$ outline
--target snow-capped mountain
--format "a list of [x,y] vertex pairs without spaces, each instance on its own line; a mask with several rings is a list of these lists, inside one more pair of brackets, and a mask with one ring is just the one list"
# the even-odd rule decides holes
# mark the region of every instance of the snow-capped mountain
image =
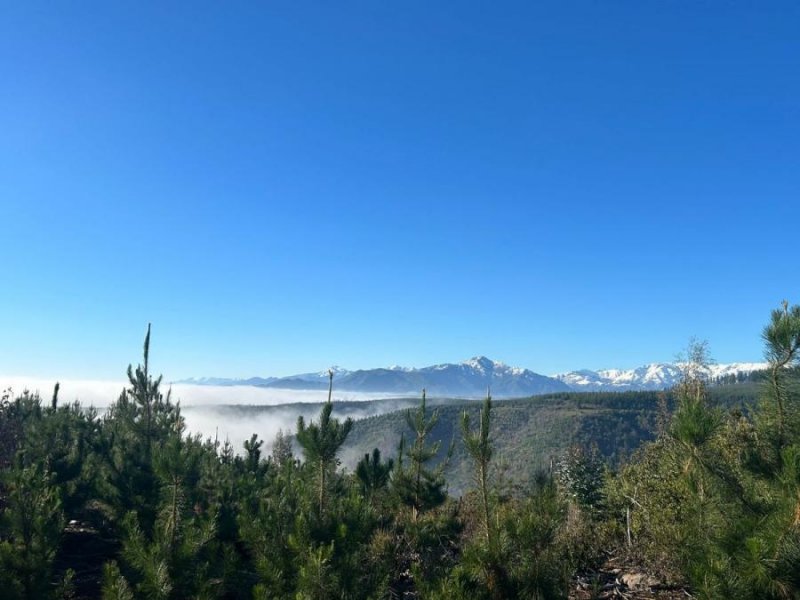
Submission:
[[333,372],[335,379],[339,379],[349,374],[349,371],[338,366],[333,366],[328,369],[316,372],[300,374],[291,376],[291,379],[319,383],[327,384],[329,380],[329,372]]
[[483,396],[490,389],[493,396],[498,397],[522,396],[569,390],[567,385],[553,378],[538,374],[530,370],[514,367],[480,356],[457,364],[447,363],[416,369],[412,368],[402,369],[397,368],[362,370],[351,372],[336,383],[339,389],[351,391],[409,393],[418,393],[424,387],[430,395],[478,397]]
[[[337,391],[388,393],[401,395],[418,394],[424,387],[431,396],[482,397],[489,388],[494,397],[521,397],[555,392],[576,391],[612,391],[659,390],[671,388],[680,381],[683,372],[681,363],[653,363],[633,369],[578,370],[549,377],[524,368],[510,366],[479,355],[458,364],[447,363],[421,368],[393,367],[350,371],[339,367],[332,367],[334,374],[334,386]],[[207,377],[189,379],[178,383],[206,385],[248,385],[280,389],[311,390],[328,389],[328,369],[279,378],[226,379]],[[766,363],[732,363],[710,365],[707,369],[708,380],[713,381],[721,377],[748,373],[766,368]]]
[[[683,366],[679,363],[653,363],[633,369],[624,370],[620,369],[611,369],[594,371],[590,370],[581,370],[555,375],[554,377],[570,386],[573,390],[586,391],[660,390],[670,388],[679,382],[683,373]],[[711,382],[722,377],[740,374],[746,374],[767,368],[766,363],[731,363],[709,365],[706,370],[706,375]]]
[[[262,387],[270,387],[282,389],[310,390],[323,389],[327,389],[329,382],[329,371],[334,372],[334,380],[338,382],[349,375],[350,371],[337,366],[330,367],[332,368],[316,372],[306,373],[279,378],[272,378],[272,380],[262,385]],[[337,389],[342,389],[338,384]]]
[[[430,395],[442,396],[481,397],[490,389],[493,396],[498,397],[524,396],[570,390],[567,384],[554,378],[548,377],[523,368],[513,367],[479,356],[457,364],[447,363],[421,368],[394,367],[351,371],[334,367],[334,387],[339,391],[392,393],[401,394],[419,394],[424,387]],[[252,380],[223,380],[212,378],[194,378],[180,382],[211,385],[252,385],[282,389],[325,389],[328,384],[328,370],[318,372],[301,374],[286,377],[263,379],[261,383],[247,383]]]

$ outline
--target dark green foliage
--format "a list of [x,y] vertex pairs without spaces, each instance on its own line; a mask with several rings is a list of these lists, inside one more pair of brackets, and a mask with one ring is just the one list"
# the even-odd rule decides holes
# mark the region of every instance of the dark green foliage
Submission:
[[53,482],[53,476],[40,465],[27,466],[18,465],[3,473],[4,496],[4,507],[0,513],[0,581],[3,598],[32,600],[54,596],[55,589],[51,582],[53,560],[58,549],[64,522],[58,491]]
[[238,521],[240,536],[248,551],[259,592],[255,597],[264,598],[282,598],[290,596],[295,584],[295,570],[293,566],[296,558],[295,539],[296,517],[301,513],[302,495],[309,492],[296,465],[290,464],[262,482],[252,482],[250,491],[244,491]]
[[[199,598],[249,599],[406,598],[487,600],[567,597],[574,573],[595,570],[607,550],[644,566],[668,582],[686,584],[694,598],[773,599],[800,597],[800,434],[796,374],[800,349],[800,309],[787,305],[773,314],[764,334],[770,368],[761,376],[761,399],[754,400],[755,382],[713,386],[702,378],[705,345],[693,346],[683,382],[669,393],[561,394],[515,401],[431,405],[425,393],[416,408],[362,421],[336,420],[330,394],[315,420],[299,419],[296,438],[304,460],[295,459],[289,434],[278,435],[269,457],[255,434],[240,449],[186,435],[180,409],[150,373],[148,327],[142,366],[128,369],[129,385],[101,419],[76,404],[59,404],[57,388],[45,406],[36,394],[4,394],[0,402],[0,594],[4,598],[110,598],[121,600]],[[102,550],[86,565],[67,541],[78,536]],[[338,468],[346,442],[356,443],[361,461]],[[460,432],[462,442],[443,449],[441,440],[455,440]],[[266,409],[236,407],[240,412]]]
[[[526,399],[492,401],[493,462],[506,478],[524,486],[531,484],[537,471],[560,459],[572,445],[590,447],[595,444],[603,460],[616,466],[644,442],[653,439],[659,400],[655,392],[628,393],[563,394]],[[344,447],[350,449],[378,447],[383,456],[395,456],[402,436],[407,447],[409,442],[406,410],[356,421]],[[466,411],[471,423],[480,423],[481,402],[459,401],[444,405],[434,404],[427,398],[428,412],[434,407],[439,417],[429,435],[431,440],[448,441],[462,437],[462,419]],[[446,461],[450,447],[445,445],[429,463],[433,467],[444,463],[443,474],[451,494],[458,496],[470,489],[474,482],[473,461],[464,444],[458,443],[452,449],[450,459]]]
[[307,426],[302,416],[298,418],[297,427],[297,441],[302,446],[306,462],[316,466],[318,484],[318,511],[321,516],[324,510],[329,474],[337,465],[336,455],[349,434],[353,424],[352,419],[348,418],[343,423],[331,418],[333,407],[331,399],[333,372],[329,371],[329,387],[328,402],[322,407],[318,423],[310,422]]
[[795,419],[799,396],[789,383],[800,337],[800,309],[786,305],[774,313],[764,333],[770,376],[765,380],[761,401],[745,411],[735,410],[726,413],[711,403],[706,382],[690,367],[705,360],[705,348],[696,348],[683,382],[676,388],[677,407],[664,436],[644,449],[607,488],[612,512],[629,514],[632,537],[630,550],[666,575],[691,582],[696,597],[744,599],[796,598],[800,593],[800,462],[800,438]]
[[465,511],[468,533],[460,560],[434,592],[435,598],[479,598],[489,600],[501,600],[509,598],[566,598],[567,583],[578,563],[574,540],[567,525],[568,504],[549,473],[540,472],[535,475],[533,486],[519,497],[498,495],[489,483],[489,469],[493,453],[493,443],[490,435],[492,402],[488,394],[480,413],[480,429],[474,433],[469,428],[469,417],[465,414],[462,420],[462,431],[466,448],[474,463],[476,495],[467,497],[467,501],[476,496],[479,517],[470,524],[470,510]]
[[597,447],[593,446],[587,450],[579,446],[573,446],[559,463],[558,468],[558,480],[571,498],[583,509],[594,515],[603,509],[605,497],[604,493],[605,475],[606,464],[600,455]]
[[230,490],[216,481],[211,487],[209,479],[220,470],[215,447],[203,444],[199,439],[185,436],[179,408],[159,391],[161,378],[153,379],[149,373],[149,351],[150,331],[149,326],[144,347],[144,364],[128,371],[130,386],[109,410],[104,421],[104,482],[101,489],[122,542],[119,564],[105,569],[103,590],[107,597],[157,598],[162,599],[192,597],[204,598],[219,597],[225,592],[225,575],[232,560],[225,541],[237,535],[229,522],[222,537],[217,532],[217,517],[224,507],[231,508]]
[[30,419],[26,423],[24,449],[20,457],[25,464],[33,464],[43,458],[44,464],[53,476],[53,484],[60,490],[63,507],[66,513],[74,517],[88,518],[87,509],[96,492],[95,480],[100,467],[96,449],[100,441],[101,432],[100,423],[93,409],[83,410],[77,402],[56,408],[52,406],[43,410],[39,417]]
[[436,457],[442,441],[429,442],[429,436],[439,420],[439,412],[435,409],[428,417],[426,403],[426,394],[424,389],[421,402],[416,411],[408,410],[405,415],[407,426],[413,431],[413,442],[406,448],[405,438],[401,437],[397,465],[392,482],[394,490],[402,504],[410,508],[412,512],[412,518],[415,522],[419,514],[441,505],[446,500],[445,481],[443,474],[445,462],[432,469],[427,465]]
[[381,454],[379,449],[375,448],[372,454],[365,454],[363,459],[357,464],[355,473],[361,484],[363,494],[368,497],[377,491],[386,488],[388,485],[391,472],[394,466],[394,459],[389,459],[385,462],[381,462]]
[[568,580],[578,566],[573,548],[575,542],[566,533],[567,506],[551,476],[541,473],[536,476],[534,485],[526,491],[524,498],[511,499],[498,507],[496,541],[491,544],[476,540],[467,544],[457,565],[431,589],[427,597],[444,600],[496,600],[512,598],[528,598],[545,600],[567,598]]
[[493,446],[489,436],[491,420],[491,397],[488,393],[480,413],[480,426],[477,433],[472,433],[470,429],[470,421],[468,413],[464,411],[462,419],[462,435],[465,448],[475,464],[475,483],[478,489],[481,499],[484,532],[487,544],[491,545],[492,541],[490,512],[489,467],[493,452]]
[[160,391],[161,377],[153,378],[149,371],[150,326],[148,326],[144,347],[144,362],[135,369],[129,366],[127,371],[130,387],[124,390],[117,401],[110,406],[105,416],[100,452],[105,459],[102,466],[101,493],[110,517],[119,522],[130,510],[136,510],[141,527],[149,534],[154,526],[159,500],[159,482],[154,469],[153,454],[158,452],[160,444],[171,437],[181,435],[184,427],[178,406],[172,403],[169,391],[165,397]]
[[250,439],[244,442],[245,457],[243,466],[245,470],[252,473],[258,473],[261,469],[261,446],[263,445],[263,441],[259,440],[257,434],[253,433]]
[[782,308],[772,311],[770,323],[765,327],[762,336],[766,344],[765,355],[769,363],[764,404],[761,413],[761,429],[770,441],[774,451],[772,461],[780,467],[782,450],[800,435],[800,412],[796,398],[799,394],[797,372],[791,368],[800,366],[800,306],[789,307],[788,303],[784,302]]
[[216,533],[216,513],[191,502],[190,490],[196,488],[200,455],[194,440],[184,441],[176,437],[161,446],[156,456],[156,470],[159,486],[160,500],[153,533],[149,535],[140,527],[135,513],[129,513],[123,523],[124,538],[122,555],[128,575],[122,583],[122,573],[107,574],[106,587],[113,589],[128,589],[134,591],[134,597],[162,599],[192,597],[210,598],[222,596],[222,580],[220,576],[219,551]]
[[461,565],[466,575],[486,590],[486,595],[490,598],[499,600],[508,597],[512,590],[509,572],[507,567],[508,553],[504,538],[498,538],[499,523],[493,518],[495,511],[495,498],[489,482],[489,470],[493,452],[493,444],[490,436],[492,400],[488,392],[480,413],[479,429],[475,434],[471,431],[469,414],[465,411],[462,418],[462,433],[464,445],[474,464],[474,482],[478,498],[482,535],[472,536],[472,540],[465,544]]
[[0,530],[0,541],[8,553],[3,560],[7,567],[12,564],[21,575],[8,588],[19,590],[23,597],[46,597],[72,587],[61,579],[71,579],[73,574],[55,564],[59,551],[65,512],[72,518],[89,518],[88,507],[95,495],[98,458],[95,449],[99,433],[99,423],[93,410],[84,411],[76,403],[59,407],[53,402],[44,408],[38,395],[25,392],[11,402],[6,394],[0,404],[0,427],[8,436],[0,445],[6,454],[0,467],[0,513],[5,513]]

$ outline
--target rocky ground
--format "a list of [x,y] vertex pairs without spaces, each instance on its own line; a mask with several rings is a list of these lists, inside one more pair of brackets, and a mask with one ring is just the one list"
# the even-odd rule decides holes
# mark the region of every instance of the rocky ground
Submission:
[[693,597],[685,587],[667,584],[650,574],[640,567],[610,558],[598,571],[579,575],[575,580],[569,595],[569,600],[597,600],[610,599],[647,600],[651,599],[664,600],[685,600]]

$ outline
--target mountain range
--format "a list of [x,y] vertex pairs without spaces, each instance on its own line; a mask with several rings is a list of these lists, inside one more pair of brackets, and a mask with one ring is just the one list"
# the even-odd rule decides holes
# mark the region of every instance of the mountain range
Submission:
[[[351,371],[333,366],[335,388],[340,391],[406,394],[417,394],[424,388],[433,396],[481,397],[490,389],[494,397],[519,397],[570,391],[626,391],[667,389],[679,382],[682,372],[681,363],[654,363],[633,369],[581,370],[549,376],[542,375],[528,369],[509,366],[482,356],[478,356],[458,364],[448,363],[421,368],[393,367]],[[245,385],[281,389],[307,390],[326,389],[328,384],[328,370],[282,377],[254,377],[247,379],[237,379],[208,377],[192,378],[176,383],[206,385]],[[709,380],[766,369],[766,363],[732,363],[711,365],[706,369]]]
[[[589,370],[581,370],[555,375],[555,378],[565,383],[574,391],[656,391],[671,388],[681,380],[683,369],[681,363],[652,363],[633,369],[626,370],[612,369],[595,371]],[[711,381],[730,376],[736,376],[766,369],[767,363],[731,363],[708,365],[705,370],[706,377]]]

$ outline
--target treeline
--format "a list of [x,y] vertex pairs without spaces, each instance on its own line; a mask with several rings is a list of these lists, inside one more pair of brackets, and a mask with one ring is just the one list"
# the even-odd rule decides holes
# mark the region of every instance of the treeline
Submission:
[[[748,372],[739,372],[713,378],[710,382],[714,385],[731,385],[748,382],[759,383],[765,383],[769,381],[770,373],[770,369],[762,369]],[[788,369],[795,377],[800,376],[800,367],[788,367]]]
[[[649,423],[654,438],[612,471],[597,447],[576,447],[522,486],[503,477],[496,452],[495,407],[488,397],[479,410],[462,413],[457,436],[442,440],[436,434],[441,409],[428,407],[424,393],[418,406],[405,412],[405,432],[393,456],[367,448],[353,472],[340,469],[341,449],[353,430],[353,421],[336,419],[330,397],[315,420],[298,419],[295,437],[301,455],[295,456],[290,435],[280,435],[268,450],[255,434],[238,453],[228,443],[186,435],[181,411],[150,372],[148,328],[142,365],[128,369],[129,386],[102,417],[75,404],[59,406],[57,386],[49,400],[35,394],[3,395],[0,405],[0,588],[3,598],[102,598],[119,600],[200,598],[261,599],[398,598],[463,599],[566,598],[577,574],[586,580],[613,554],[645,568],[665,585],[682,585],[696,598],[796,598],[800,592],[800,411],[793,376],[800,350],[800,307],[786,305],[773,313],[764,333],[770,369],[759,402],[748,410],[724,408],[713,401],[702,375],[707,352],[702,344],[694,347],[684,378]],[[448,496],[444,473],[448,457],[459,451],[468,457],[472,485],[460,499]],[[589,410],[594,401],[589,396],[575,403],[574,411]]]

